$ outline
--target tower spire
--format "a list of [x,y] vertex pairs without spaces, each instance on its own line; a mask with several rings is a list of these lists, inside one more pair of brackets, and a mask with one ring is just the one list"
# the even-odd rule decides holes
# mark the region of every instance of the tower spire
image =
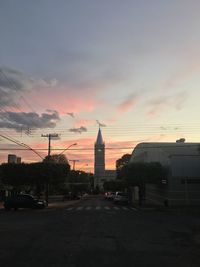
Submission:
[[100,125],[99,124],[99,129],[96,141],[96,145],[103,145],[104,144],[101,131]]

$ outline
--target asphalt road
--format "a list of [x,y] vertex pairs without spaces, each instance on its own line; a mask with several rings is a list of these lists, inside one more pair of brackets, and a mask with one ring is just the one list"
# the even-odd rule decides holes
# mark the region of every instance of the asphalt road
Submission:
[[105,200],[101,197],[91,197],[71,204],[61,205],[54,205],[47,209],[43,210],[20,210],[7,212],[0,210],[0,266],[28,267],[61,266],[73,267],[114,266],[143,266],[162,267],[167,266],[186,267],[200,266],[200,213],[174,210],[137,210],[130,207],[115,205],[111,202]]

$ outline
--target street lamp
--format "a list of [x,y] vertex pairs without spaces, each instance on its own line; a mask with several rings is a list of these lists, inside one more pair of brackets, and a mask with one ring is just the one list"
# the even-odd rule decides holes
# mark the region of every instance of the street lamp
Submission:
[[60,153],[57,155],[61,155],[62,154],[71,147],[77,145],[77,143],[74,143],[70,145]]
[[36,154],[43,160],[45,159],[37,152],[37,151],[26,144],[22,143],[20,143],[21,145],[32,151]]

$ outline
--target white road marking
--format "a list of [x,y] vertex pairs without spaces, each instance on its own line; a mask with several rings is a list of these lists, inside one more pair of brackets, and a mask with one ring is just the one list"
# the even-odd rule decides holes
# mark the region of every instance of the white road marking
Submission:
[[125,211],[131,210],[137,212],[138,210],[136,208],[132,207],[122,207],[112,206],[114,207],[105,206],[101,207],[103,206],[97,206],[93,207],[89,206],[85,207],[84,206],[81,206],[77,207],[70,207],[65,210],[69,211],[76,210],[76,211],[80,211],[85,209],[86,210],[91,210],[92,208],[96,210],[101,210],[103,208],[106,210],[117,210],[115,211],[119,210],[117,211],[122,210],[127,210]]
[[74,207],[71,207],[66,209],[69,211],[70,211],[74,209]]

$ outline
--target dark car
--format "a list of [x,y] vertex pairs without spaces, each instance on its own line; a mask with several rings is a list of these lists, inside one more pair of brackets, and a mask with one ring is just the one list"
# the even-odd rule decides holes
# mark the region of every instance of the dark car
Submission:
[[11,196],[6,198],[4,202],[4,208],[7,210],[13,209],[17,210],[19,208],[28,208],[37,209],[41,209],[46,207],[46,203],[44,200],[40,200],[36,199],[31,195],[27,194],[18,194],[20,195]]

